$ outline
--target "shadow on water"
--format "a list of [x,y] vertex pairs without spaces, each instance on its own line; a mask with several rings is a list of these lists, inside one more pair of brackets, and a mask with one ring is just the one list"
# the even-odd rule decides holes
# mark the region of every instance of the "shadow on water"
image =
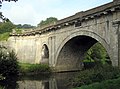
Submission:
[[70,78],[73,77],[74,77],[74,75],[78,73],[75,72],[71,72],[67,73],[55,73],[51,75],[44,75],[46,74],[42,75],[36,75],[22,76],[18,77],[18,78],[14,76],[11,76],[11,78],[7,80],[5,80],[1,82],[0,81],[0,85],[4,87],[4,89],[69,89],[68,83]]

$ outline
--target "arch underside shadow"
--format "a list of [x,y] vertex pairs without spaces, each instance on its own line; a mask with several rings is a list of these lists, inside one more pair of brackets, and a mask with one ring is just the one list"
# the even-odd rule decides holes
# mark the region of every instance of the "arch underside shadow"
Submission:
[[89,32],[87,32],[83,33],[83,31],[81,35],[81,33],[74,34],[74,33],[69,36],[65,39],[61,45],[58,50],[58,52],[56,56],[56,65],[55,67],[57,71],[70,71],[81,70],[83,68],[83,64],[82,61],[84,58],[85,54],[89,49],[91,47],[96,43],[99,42],[106,48],[106,51],[110,50],[107,48],[109,48],[107,44],[104,39],[103,39],[94,33],[92,32],[93,33]]

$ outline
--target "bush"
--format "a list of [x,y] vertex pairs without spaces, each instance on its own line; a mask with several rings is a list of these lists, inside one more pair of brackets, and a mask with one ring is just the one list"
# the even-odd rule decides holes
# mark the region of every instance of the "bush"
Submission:
[[85,70],[80,72],[75,78],[71,79],[71,84],[69,85],[72,85],[74,87],[79,87],[83,85],[87,85],[95,82],[99,82],[110,79],[114,79],[120,77],[120,70],[117,68],[113,67],[109,65],[102,65],[100,66],[95,66],[94,68]]
[[16,55],[15,54],[13,51],[9,52],[4,50],[5,51],[1,50],[0,53],[0,74],[2,74],[2,76],[7,77],[11,75],[14,76],[12,75],[17,75],[18,73],[19,68]]
[[117,79],[107,80],[100,83],[95,83],[88,85],[83,86],[76,88],[73,89],[119,89],[120,87],[120,78]]
[[1,80],[5,79],[1,74],[0,76],[0,80]]

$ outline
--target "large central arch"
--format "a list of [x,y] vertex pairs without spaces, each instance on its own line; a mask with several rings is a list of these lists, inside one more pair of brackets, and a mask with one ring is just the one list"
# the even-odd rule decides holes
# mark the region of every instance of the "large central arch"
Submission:
[[[108,44],[105,40],[106,39],[104,39],[95,33],[93,32],[87,31],[83,30],[85,31],[79,31],[71,34],[64,39],[58,48],[56,55],[56,62],[55,67],[57,71],[65,71],[80,70],[82,67],[83,66],[81,61],[83,60],[85,52],[92,46],[97,42],[100,42],[106,50],[108,52],[110,52],[110,48]],[[108,54],[109,56],[109,53]]]

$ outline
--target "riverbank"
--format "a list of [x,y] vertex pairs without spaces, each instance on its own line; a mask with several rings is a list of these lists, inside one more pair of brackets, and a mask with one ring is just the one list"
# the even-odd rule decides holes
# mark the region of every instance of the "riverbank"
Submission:
[[[85,69],[87,70],[82,71],[79,73],[78,74],[78,75],[71,79],[70,80],[70,84],[68,85],[71,85],[71,88],[76,89],[114,89],[112,88],[110,88],[109,85],[112,86],[113,83],[114,88],[115,89],[119,89],[115,87],[119,87],[120,87],[120,86],[118,86],[118,83],[120,83],[120,69],[116,67],[114,67],[110,65],[100,65],[102,66],[98,66],[90,69]],[[102,88],[100,87],[103,86]],[[107,88],[104,88],[105,87]]]
[[51,73],[51,71],[50,67],[46,64],[35,64],[23,63],[19,63],[19,68],[20,66],[19,71],[19,75],[27,75],[40,74],[45,74],[43,73],[47,74]]
[[86,85],[76,88],[72,88],[75,89],[119,89],[120,87],[120,78],[116,79],[113,79],[104,81],[100,83],[99,82],[88,85]]

